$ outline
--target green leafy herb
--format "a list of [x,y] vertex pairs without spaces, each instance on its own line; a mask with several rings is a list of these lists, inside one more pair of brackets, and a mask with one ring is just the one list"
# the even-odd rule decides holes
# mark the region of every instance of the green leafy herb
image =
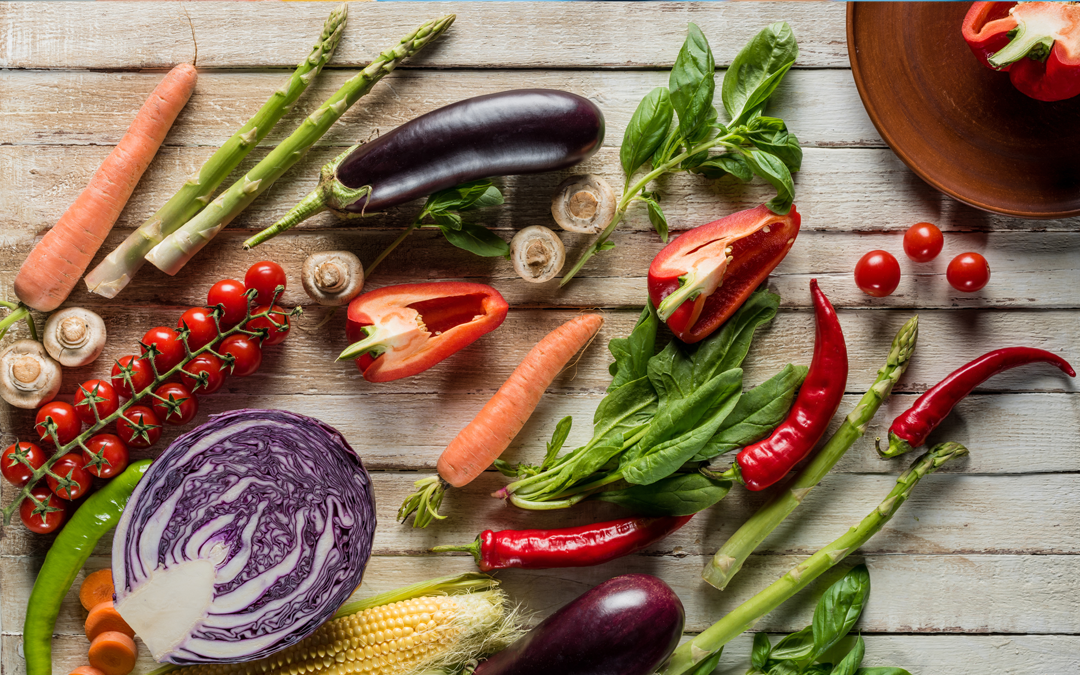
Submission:
[[656,87],[638,105],[626,129],[620,151],[620,161],[627,180],[651,157],[667,135],[673,116],[673,109],[669,90],[663,87]]
[[760,111],[779,84],[784,74],[791,68],[798,56],[798,47],[790,27],[785,23],[774,23],[762,30],[738,53],[725,75],[721,95],[725,109],[733,124],[743,123],[749,119],[755,111]]
[[714,58],[707,40],[697,25],[690,23],[686,40],[677,57],[669,77],[669,85],[671,102],[679,118],[678,132],[685,138],[690,139],[705,122],[709,110],[713,109],[712,103],[715,87],[715,69]]
[[659,320],[650,300],[643,310],[631,334],[626,338],[616,338],[609,341],[608,349],[616,360],[608,367],[613,380],[607,389],[608,392],[614,391],[628,382],[645,377],[647,373],[648,362],[655,354],[655,346]]
[[778,194],[765,204],[771,210],[781,215],[789,213],[793,201],[794,189],[793,179],[787,166],[781,159],[767,152],[756,148],[744,149],[739,148],[747,164],[755,174],[763,178],[773,185]]
[[840,581],[832,585],[820,599],[815,610],[812,624],[814,653],[818,657],[847,635],[860,615],[869,595],[870,587],[870,578],[866,565],[859,565],[846,574]]
[[764,670],[772,651],[771,643],[767,634],[763,632],[757,632],[754,636],[751,659],[751,663],[754,669],[759,670]]
[[800,670],[798,665],[795,661],[787,660],[782,661],[778,661],[770,665],[768,672],[768,675],[800,675]]
[[897,667],[869,667],[867,668],[860,668],[856,671],[856,675],[911,675],[910,671]]
[[810,656],[814,651],[814,641],[812,629],[810,626],[785,637],[775,646],[770,656],[771,659],[782,660],[801,660]]
[[460,223],[459,228],[455,229],[439,223],[439,228],[450,243],[457,247],[483,257],[507,257],[510,251],[509,246],[504,240],[493,233],[484,226],[472,223]]
[[725,497],[733,484],[729,481],[708,478],[697,472],[674,474],[649,485],[633,485],[626,488],[598,493],[592,498],[621,505],[639,514],[649,516],[679,516],[690,515],[708,508]]
[[865,655],[865,644],[863,638],[859,636],[853,648],[848,653],[831,671],[830,675],[854,675],[859,667]]

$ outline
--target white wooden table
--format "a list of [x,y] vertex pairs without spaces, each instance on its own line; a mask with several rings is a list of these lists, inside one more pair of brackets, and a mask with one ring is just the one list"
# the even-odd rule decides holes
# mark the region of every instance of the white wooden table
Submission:
[[[751,35],[771,21],[790,21],[802,54],[775,99],[774,113],[786,120],[806,148],[795,197],[804,222],[797,244],[769,281],[784,301],[775,323],[761,332],[746,363],[746,382],[759,383],[787,362],[809,363],[814,333],[806,282],[814,276],[838,308],[852,359],[847,410],[873,379],[895,330],[918,311],[922,335],[911,368],[864,438],[722,594],[701,582],[698,571],[708,557],[764,499],[740,488],[651,551],[594,568],[498,574],[512,596],[542,616],[602,580],[627,572],[655,573],[676,588],[687,609],[686,632],[698,632],[873,509],[911,457],[881,462],[871,446],[895,415],[942,375],[988,349],[1018,344],[1044,347],[1080,362],[1080,219],[1025,221],[983,213],[938,194],[908,170],[882,142],[863,110],[848,65],[842,4],[391,3],[353,5],[344,38],[330,67],[263,144],[271,147],[375,53],[427,18],[455,11],[458,23],[437,43],[375,88],[299,164],[173,279],[147,268],[115,303],[76,290],[69,301],[102,313],[111,338],[99,362],[67,374],[61,397],[70,399],[79,380],[99,376],[152,325],[174,323],[185,305],[200,304],[215,279],[240,276],[255,259],[277,259],[291,275],[287,302],[308,304],[296,276],[306,253],[348,248],[368,263],[416,214],[415,204],[356,226],[323,215],[247,254],[239,242],[271,222],[314,186],[319,167],[343,148],[427,111],[469,96],[526,86],[567,89],[599,103],[609,123],[604,148],[576,171],[599,172],[618,185],[618,145],[631,112],[648,89],[663,83],[691,20],[703,27],[722,69]],[[1000,375],[964,402],[932,439],[962,441],[972,456],[923,481],[892,523],[849,561],[866,560],[874,590],[858,628],[867,636],[867,665],[898,665],[925,675],[1000,673],[1080,674],[1080,396],[1053,369],[1035,366]],[[395,510],[418,476],[431,472],[442,448],[485,402],[536,339],[583,307],[602,307],[609,321],[575,372],[556,381],[507,458],[537,458],[559,417],[575,415],[571,443],[587,439],[591,415],[608,381],[606,340],[627,333],[643,301],[647,264],[661,247],[643,211],[634,210],[615,236],[616,249],[596,258],[566,290],[520,282],[507,262],[474,258],[427,232],[417,233],[383,264],[367,288],[408,281],[464,278],[494,284],[513,306],[504,327],[419,377],[373,386],[333,359],[345,345],[344,316],[313,307],[283,347],[269,351],[260,372],[202,400],[199,423],[212,413],[246,407],[281,408],[315,416],[340,429],[364,457],[376,485],[379,525],[365,585],[374,593],[428,577],[475,568],[468,556],[434,557],[425,553],[432,545],[470,541],[481,529],[585,524],[618,511],[590,502],[569,511],[525,514],[486,496],[505,480],[492,472],[445,500],[449,520],[422,532],[394,523]],[[194,60],[201,72],[196,90],[106,245],[110,249],[151,212],[264,101],[316,36],[330,5],[317,3],[0,3],[0,288],[6,289],[33,242],[64,212],[167,67]],[[19,646],[25,602],[49,540],[13,524],[0,537],[0,661],[3,675],[24,672]],[[762,202],[771,189],[679,176],[661,186],[672,229],[683,230]],[[507,204],[486,216],[504,239],[528,224],[550,224],[547,201],[564,174],[504,179]],[[890,250],[901,260],[904,276],[897,293],[875,300],[857,290],[850,274],[859,255],[875,247]],[[72,592],[56,624],[55,673],[65,673],[85,658],[84,614]],[[954,292],[943,278],[947,260],[966,249],[984,252],[994,272],[989,286],[973,296]],[[931,264],[916,266],[902,255],[901,233],[923,219],[946,231],[945,252]],[[821,581],[760,622],[756,628],[777,634],[807,625]],[[749,636],[729,645],[719,673],[743,673],[748,665]],[[0,422],[5,432],[27,435],[31,416],[7,412]],[[88,562],[88,572],[109,565],[108,539]],[[587,240],[567,235],[571,259]],[[152,667],[144,648],[138,673]],[[265,156],[259,147],[241,168]]]

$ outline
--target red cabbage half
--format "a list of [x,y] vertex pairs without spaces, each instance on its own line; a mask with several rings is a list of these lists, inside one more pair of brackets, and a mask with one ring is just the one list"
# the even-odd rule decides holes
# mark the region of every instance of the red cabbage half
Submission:
[[265,657],[304,638],[326,621],[359,585],[372,548],[376,519],[370,478],[357,455],[337,431],[314,418],[276,410],[241,410],[212,417],[207,423],[180,437],[154,462],[133,493],[117,527],[112,550],[112,570],[116,591],[116,608],[147,645],[156,660],[175,664],[234,663]]

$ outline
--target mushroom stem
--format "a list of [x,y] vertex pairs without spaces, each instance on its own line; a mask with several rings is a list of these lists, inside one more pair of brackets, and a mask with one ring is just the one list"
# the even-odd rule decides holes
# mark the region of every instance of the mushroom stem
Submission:
[[511,241],[511,258],[516,272],[524,280],[533,283],[543,283],[553,278],[562,268],[565,258],[565,250],[561,241],[551,229],[541,226],[530,226],[517,233]]
[[617,198],[609,184],[600,176],[588,174],[571,176],[560,185],[553,198],[551,208],[553,218],[562,229],[573,232],[594,234],[603,230],[615,216]]
[[302,270],[302,280],[305,290],[311,298],[321,305],[333,306],[344,305],[361,292],[365,278],[364,268],[357,256],[349,252],[341,251],[326,251],[312,254],[305,260]]

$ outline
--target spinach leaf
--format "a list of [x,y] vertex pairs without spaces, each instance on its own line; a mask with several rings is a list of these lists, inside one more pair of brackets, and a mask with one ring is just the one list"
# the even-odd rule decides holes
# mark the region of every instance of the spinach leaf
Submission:
[[789,212],[793,201],[794,187],[793,180],[786,164],[776,156],[756,148],[744,149],[740,148],[739,151],[755,174],[763,178],[777,189],[777,195],[766,203],[767,208],[780,215],[784,215]]
[[763,288],[751,295],[739,310],[714,334],[699,344],[692,357],[693,363],[693,386],[697,386],[719,373],[741,366],[749,350],[754,334],[759,326],[770,321],[775,317],[780,301],[780,296]]
[[620,438],[627,438],[632,435],[632,431],[650,422],[657,411],[657,395],[646,376],[632,381],[609,393],[600,403],[594,415],[594,434],[588,445],[606,444],[613,443],[616,435]]
[[674,474],[649,485],[635,485],[625,488],[598,493],[592,498],[621,505],[636,513],[648,516],[681,516],[694,514],[711,506],[725,497],[732,485],[731,481],[711,479],[697,472]]
[[863,638],[859,635],[855,645],[852,649],[831,671],[830,675],[855,675],[855,674],[865,655],[865,644]]
[[868,667],[866,668],[859,668],[855,675],[911,675],[910,671],[897,667]]
[[812,626],[813,634],[813,646],[815,655],[820,656],[840,640],[847,635],[858,618],[868,598],[870,589],[870,578],[866,565],[858,565],[830,587],[820,599],[815,609]]
[[646,376],[648,362],[655,354],[655,346],[659,320],[650,300],[643,309],[635,326],[628,337],[609,340],[608,349],[616,359],[608,368],[614,379],[607,389],[609,393],[629,382]]
[[773,649],[770,658],[780,660],[789,659],[800,660],[808,657],[814,652],[814,641],[812,628],[810,626],[791,634],[782,639]]
[[751,663],[754,668],[758,670],[764,670],[766,664],[770,656],[772,649],[771,643],[767,634],[763,632],[757,632],[754,636],[751,659]]
[[553,433],[551,441],[547,443],[545,458],[540,468],[544,470],[552,466],[562,448],[563,447],[572,427],[572,416],[567,416],[559,421]]
[[472,223],[462,223],[458,217],[459,225],[458,230],[439,221],[439,227],[443,234],[450,243],[457,247],[471,252],[482,257],[491,257],[508,256],[510,251],[509,245],[502,239],[483,226]]
[[708,159],[688,170],[698,173],[710,179],[718,179],[729,174],[743,182],[749,182],[753,177],[753,173],[746,161],[739,154],[723,154]]
[[715,67],[714,58],[707,40],[697,25],[689,23],[687,37],[677,57],[669,77],[669,86],[671,102],[679,118],[679,132],[686,139],[693,139],[707,121],[712,104],[715,88]]
[[793,34],[786,21],[770,25],[757,34],[737,55],[725,74],[721,94],[724,106],[733,126],[748,121],[754,114],[759,112],[797,58],[798,48]]
[[625,175],[627,179],[653,155],[667,135],[673,116],[673,108],[669,91],[663,87],[656,87],[640,103],[632,116],[625,132],[620,150],[620,161]]

